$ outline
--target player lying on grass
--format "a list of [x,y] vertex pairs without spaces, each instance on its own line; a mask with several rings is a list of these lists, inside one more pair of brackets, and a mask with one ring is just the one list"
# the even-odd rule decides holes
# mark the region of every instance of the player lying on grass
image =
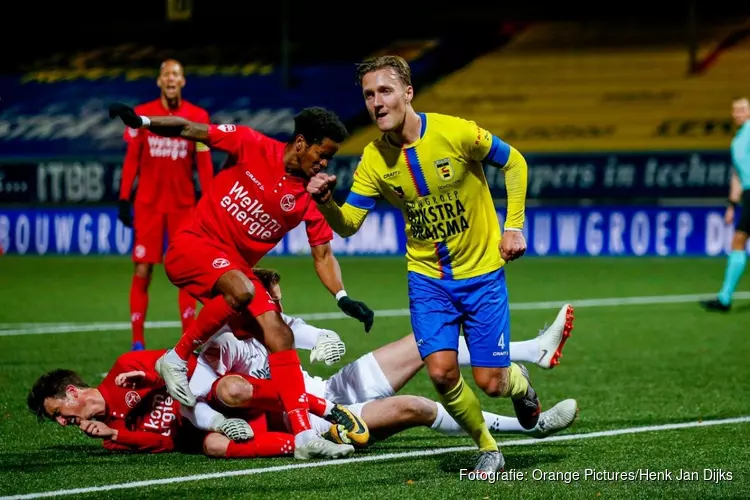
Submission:
[[[227,404],[241,409],[242,419],[225,417],[201,402],[193,409],[186,409],[203,430],[198,430],[182,417],[181,405],[168,395],[162,381],[153,368],[153,363],[164,351],[135,351],[120,356],[99,387],[90,387],[74,371],[56,370],[39,377],[28,397],[28,406],[40,419],[49,418],[63,426],[76,425],[89,436],[103,440],[103,446],[109,450],[157,453],[171,451],[206,454],[213,457],[242,458],[277,456],[296,452],[293,436],[280,426],[269,426],[264,409],[269,411],[273,421],[281,422],[281,408],[277,390],[270,380],[253,378],[250,374],[268,376],[267,351],[255,340],[239,341],[228,331],[212,340],[196,362],[192,357],[189,369],[198,392],[213,395],[207,401],[224,403],[218,409],[227,410]],[[381,439],[404,429],[422,425],[447,434],[462,433],[461,429],[436,403],[417,396],[388,396],[404,386],[410,375],[396,369],[401,361],[406,363],[413,375],[421,366],[421,359],[414,363],[415,346],[410,354],[403,351],[404,342],[397,341],[348,365],[327,381],[305,375],[311,390],[333,394],[341,400],[354,402],[353,411],[363,415],[362,421],[349,410],[312,394],[307,395],[313,414],[329,419],[314,418],[315,430],[334,440],[364,444],[370,439],[367,424],[373,425],[374,435]],[[297,347],[312,346],[312,358],[332,363],[339,360],[345,348],[333,331],[316,328],[297,318],[284,316],[294,330]],[[531,435],[542,437],[568,427],[576,416],[576,401],[566,400],[543,414]],[[538,365],[545,367],[555,366],[550,360],[559,357],[559,349],[554,346],[560,328],[553,324],[538,340],[543,351],[556,352],[556,356],[541,355]],[[485,413],[490,429],[499,432],[525,432],[516,419]],[[209,367],[218,363],[221,373],[227,373],[226,367],[240,371],[240,376],[230,374],[221,377]],[[376,356],[392,356],[396,362],[382,368],[377,364]],[[247,413],[247,407],[265,406],[259,412]],[[379,384],[370,386],[370,377],[380,375]],[[357,404],[359,400],[372,397],[385,398]],[[393,378],[393,386],[386,376]]]
[[[420,396],[396,395],[423,365],[411,335],[363,356],[344,367],[327,380],[304,373],[308,397],[327,402],[327,408],[316,411],[322,417],[311,416],[313,427],[325,437],[336,442],[365,446],[371,435],[376,439],[381,440],[409,428],[424,426],[444,434],[453,435],[466,434],[441,404]],[[265,348],[253,338],[239,340],[226,329],[211,341],[201,355],[190,379],[190,387],[198,402],[194,408],[182,407],[182,415],[200,429],[211,430],[211,424],[224,413],[228,416],[241,415],[249,423],[260,410],[272,410],[278,405],[274,381],[261,378],[268,374]],[[536,426],[528,431],[514,418],[483,412],[485,421],[492,432],[509,433],[523,433],[541,438],[569,427],[577,416],[576,400],[568,399],[542,413]],[[565,322],[564,309],[555,324],[542,335],[542,343],[555,352],[554,337],[560,338]],[[323,358],[329,357],[326,342],[320,342],[313,354]],[[333,332],[321,330],[321,338],[329,337],[331,344],[335,343]],[[296,319],[297,327],[315,328]],[[333,358],[342,349],[333,347]],[[126,376],[143,377],[138,372]],[[541,359],[540,364],[550,366]],[[247,428],[248,435],[254,431]],[[248,410],[256,413],[244,414]]]
[[[423,425],[447,434],[462,433],[462,429],[439,403],[416,396],[394,396],[424,366],[413,335],[408,335],[361,357],[326,380],[304,373],[307,392],[336,404],[348,405],[354,417],[361,417],[376,437],[381,439],[407,428]],[[217,400],[234,409],[253,407],[253,393],[266,390],[262,387],[254,387],[249,377],[268,378],[267,350],[256,340],[250,337],[238,342],[226,325],[203,353],[190,382],[191,391],[199,398],[194,411],[182,412],[200,428],[206,428],[216,413],[205,404],[205,399]],[[527,341],[510,343],[510,356],[515,361],[533,362],[546,370],[559,364],[563,347],[573,328],[573,308],[569,305],[564,305],[552,325],[536,338]],[[312,346],[311,361],[325,361],[329,365],[339,360],[346,350],[335,331],[315,328],[303,320],[281,313],[294,333],[298,348],[303,341]],[[566,400],[544,413],[537,424],[528,433],[541,437],[569,426],[575,418],[577,407],[575,400]],[[254,272],[281,310],[282,293],[279,273],[273,270],[254,268]],[[517,419],[482,412],[489,429],[495,432],[525,432]],[[460,366],[470,366],[470,358],[465,339],[460,337],[458,358]],[[355,428],[349,428],[349,439],[358,444],[362,444]],[[331,425],[314,418],[313,424],[320,431]],[[238,327],[236,335],[248,337]],[[338,428],[332,427],[334,435]]]
[[[62,426],[76,425],[90,437],[102,439],[104,448],[109,450],[154,453],[177,451],[189,453],[203,453],[215,457],[249,458],[286,455],[294,451],[295,458],[312,458],[306,447],[294,448],[294,437],[283,424],[277,426],[278,433],[268,426],[263,413],[247,414],[245,420],[218,415],[201,431],[182,418],[180,403],[169,395],[163,381],[154,369],[155,362],[166,350],[131,351],[119,357],[102,382],[97,387],[90,387],[76,372],[58,369],[41,376],[35,383],[27,398],[28,407],[41,420],[52,419]],[[312,395],[306,395],[313,415],[328,415],[335,406]],[[282,423],[282,407],[278,391],[274,389],[275,404],[269,408],[278,417],[274,420]],[[338,445],[342,451],[333,458],[348,456],[354,449],[349,445]],[[343,409],[330,416],[332,423],[337,423],[336,417],[347,418],[350,414]],[[196,357],[192,356],[188,363],[191,374],[196,365]],[[258,385],[270,380],[257,380]],[[345,422],[350,428],[355,426],[351,423]]]
[[213,149],[227,153],[232,159],[232,166],[218,173],[211,183],[211,190],[201,197],[192,216],[170,242],[165,258],[165,270],[170,281],[204,304],[199,313],[172,350],[157,361],[156,369],[164,380],[170,394],[184,405],[193,407],[196,398],[188,391],[187,364],[193,350],[207,341],[223,325],[238,317],[250,317],[257,323],[264,345],[269,349],[269,365],[274,378],[285,381],[278,386],[294,434],[297,448],[303,447],[320,457],[337,456],[345,449],[323,439],[312,430],[300,369],[300,361],[294,348],[292,333],[250,270],[293,229],[304,222],[315,270],[321,282],[344,312],[362,322],[367,332],[372,328],[374,313],[364,304],[348,297],[343,284],[339,264],[331,249],[332,232],[304,187],[308,179],[327,166],[348,134],[337,114],[322,108],[306,108],[294,117],[294,131],[287,143],[274,140],[246,126],[229,124],[209,125],[193,122],[177,116],[140,116],[129,106],[115,103],[110,106],[110,118],[118,117],[131,129],[146,129],[156,135],[203,143]]

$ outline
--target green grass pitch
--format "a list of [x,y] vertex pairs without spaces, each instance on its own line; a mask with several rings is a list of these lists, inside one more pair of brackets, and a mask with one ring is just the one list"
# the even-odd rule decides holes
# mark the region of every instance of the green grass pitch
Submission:
[[[129,330],[43,334],[3,335],[2,331],[24,328],[20,323],[94,323],[127,321],[131,263],[126,258],[26,257],[2,256],[0,266],[0,497],[216,473],[210,478],[125,489],[88,490],[68,497],[83,498],[344,498],[747,498],[750,494],[750,466],[747,449],[750,438],[750,422],[548,442],[541,440],[526,446],[505,446],[506,468],[526,473],[524,480],[491,483],[460,481],[459,469],[472,466],[471,451],[419,456],[423,451],[471,445],[468,438],[440,436],[426,429],[414,429],[356,454],[372,461],[287,469],[300,464],[291,459],[221,460],[175,454],[144,456],[109,453],[74,428],[62,429],[50,423],[38,424],[24,406],[30,384],[45,370],[61,367],[76,369],[94,385],[129,344]],[[532,379],[546,409],[563,398],[577,398],[581,412],[579,420],[565,435],[750,416],[750,342],[750,301],[740,300],[731,314],[707,314],[696,303],[667,299],[667,303],[576,308],[576,325],[560,366],[548,372],[531,366]],[[544,301],[562,302],[617,297],[672,296],[716,291],[723,274],[724,259],[648,259],[528,258],[507,266],[511,305]],[[377,310],[407,308],[405,260],[385,258],[341,258],[347,292]],[[317,281],[309,258],[269,258],[264,264],[282,271],[285,307],[290,314],[338,311],[334,302]],[[354,319],[338,319],[313,322],[338,331],[348,347],[344,363],[411,331],[408,316],[376,317],[374,330],[367,335]],[[587,469],[619,472],[672,470],[674,480],[554,481],[532,479],[533,471],[583,473]],[[148,321],[177,321],[177,293],[157,267],[152,288]],[[531,307],[512,310],[512,339],[527,339],[555,317],[556,309]],[[179,336],[178,328],[146,329],[149,348],[170,347]],[[434,397],[434,392],[425,374],[420,372],[403,392]],[[481,397],[484,408],[512,415],[510,402]],[[732,479],[715,482],[702,480],[704,468],[730,471]],[[676,481],[680,470],[699,471],[699,481]],[[325,377],[339,368],[314,365],[309,371]],[[224,472],[257,469],[256,473],[221,477]],[[378,456],[414,452],[415,456],[382,459]],[[738,289],[750,290],[750,278],[745,277]],[[498,436],[499,441],[519,439],[523,436]]]

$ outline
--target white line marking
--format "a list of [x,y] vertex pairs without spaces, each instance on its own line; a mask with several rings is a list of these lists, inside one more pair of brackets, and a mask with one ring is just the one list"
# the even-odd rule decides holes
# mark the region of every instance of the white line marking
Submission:
[[[299,463],[276,466],[228,471],[132,482],[90,487],[51,491],[0,497],[0,500],[20,500],[92,493],[172,484],[260,474],[272,472],[282,472],[292,470],[388,460],[440,455],[449,453],[476,450],[475,446],[461,446],[393,453],[388,453],[348,459]],[[498,442],[501,447],[545,444],[551,442],[578,440],[650,432],[712,426],[746,423],[750,422],[750,415],[728,419],[637,427],[579,434],[559,435],[541,439],[530,438]]]
[[[67,333],[110,331],[130,330],[131,326],[129,322],[101,322],[97,323],[22,323],[16,324],[6,323],[0,324],[0,337],[6,336]],[[715,293],[700,294],[628,297],[623,297],[575,300],[570,301],[576,308],[587,307],[611,307],[637,305],[675,304],[695,302],[716,297]],[[545,301],[543,302],[523,302],[511,304],[510,310],[536,310],[559,309],[566,301]],[[311,321],[334,320],[349,318],[342,311],[299,314],[302,319]],[[148,329],[177,328],[181,327],[181,323],[177,321],[147,321],[144,327]],[[375,311],[377,317],[403,317],[409,315],[409,309],[387,309]],[[742,300],[750,299],[750,292],[735,292],[733,299]],[[12,329],[1,329],[9,324]]]

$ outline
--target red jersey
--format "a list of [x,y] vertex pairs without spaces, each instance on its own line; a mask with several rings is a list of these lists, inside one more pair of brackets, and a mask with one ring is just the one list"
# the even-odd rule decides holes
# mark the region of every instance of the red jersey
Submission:
[[[120,199],[129,200],[136,175],[138,180],[135,202],[160,213],[169,213],[195,205],[195,188],[193,180],[193,167],[197,166],[202,192],[207,193],[214,173],[209,149],[205,145],[177,137],[173,138],[157,136],[147,129],[136,129],[126,128],[124,137],[128,147],[123,167],[120,194]],[[180,116],[192,121],[206,124],[210,123],[209,115],[205,110],[182,99],[179,109],[173,110],[166,109],[162,104],[161,98],[147,103],[135,107],[135,112],[140,115],[163,116],[171,115]]]
[[306,180],[292,175],[286,171],[283,159],[285,144],[267,137],[247,126],[223,125],[210,125],[208,146],[229,153],[233,165],[217,174],[213,180],[210,195],[202,197],[196,209],[191,231],[234,246],[250,266],[254,265],[281,240],[284,235],[304,221],[310,246],[314,247],[333,240],[333,233],[306,189]]
[[[157,453],[174,450],[182,422],[179,402],[175,401],[167,392],[163,382],[154,368],[156,362],[167,350],[145,350],[126,353],[119,357],[102,382],[97,388],[104,398],[106,405],[106,413],[103,421],[110,427],[118,430],[117,440],[106,439],[102,443],[106,449]],[[146,378],[135,388],[120,387],[115,384],[115,378],[121,373],[138,370],[146,372]],[[196,358],[192,356],[189,365],[189,371],[194,370]]]

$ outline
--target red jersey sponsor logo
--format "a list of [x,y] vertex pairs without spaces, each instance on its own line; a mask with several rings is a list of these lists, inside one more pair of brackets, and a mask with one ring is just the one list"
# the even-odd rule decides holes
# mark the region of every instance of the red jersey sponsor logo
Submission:
[[234,185],[230,189],[228,194],[222,197],[220,201],[220,206],[226,210],[236,221],[246,228],[247,234],[261,240],[269,240],[277,238],[282,228],[282,224],[266,211],[262,202],[258,199],[253,198],[250,194],[247,188],[243,187],[239,181],[235,181]]
[[158,394],[153,397],[152,410],[145,418],[143,422],[143,428],[146,430],[159,432],[165,436],[169,436],[171,433],[172,422],[177,419],[174,406],[174,401],[172,397]]
[[153,158],[168,158],[174,160],[178,160],[185,159],[189,153],[189,145],[187,140],[179,138],[161,137],[150,134],[147,138],[150,156]]

